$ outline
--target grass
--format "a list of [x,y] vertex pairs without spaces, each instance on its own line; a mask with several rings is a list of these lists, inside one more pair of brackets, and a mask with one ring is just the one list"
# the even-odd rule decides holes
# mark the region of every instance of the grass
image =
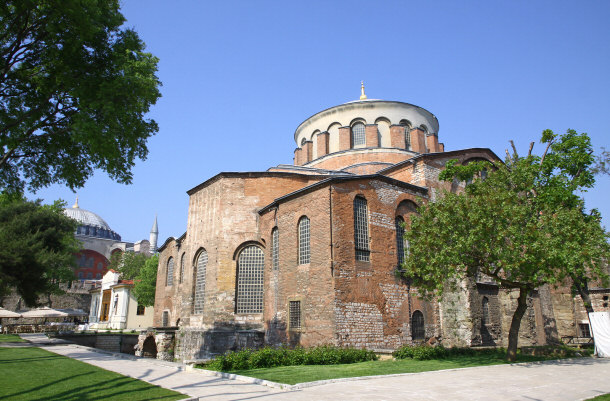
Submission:
[[11,334],[0,334],[0,343],[8,343],[27,342],[21,338],[17,335]]
[[[327,379],[406,373],[412,373],[447,369],[494,365],[508,363],[503,352],[492,355],[462,355],[436,360],[414,360],[409,358],[397,360],[385,360],[336,365],[304,365],[231,371],[231,373],[288,384],[294,384]],[[557,356],[550,357],[519,355],[516,362],[528,362],[557,359]]]
[[84,400],[124,400],[128,401],[149,400],[178,400],[186,398],[185,395],[137,380],[37,348],[31,347],[23,348],[0,348],[0,400],[25,400],[38,401],[65,400],[69,401]]
[[586,401],[610,401],[610,394],[605,394],[592,398],[591,398]]

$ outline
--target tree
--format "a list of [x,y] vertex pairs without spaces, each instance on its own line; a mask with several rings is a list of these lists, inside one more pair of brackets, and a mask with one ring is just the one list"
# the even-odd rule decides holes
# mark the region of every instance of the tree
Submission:
[[150,256],[142,253],[126,252],[124,253],[114,253],[111,257],[109,269],[113,269],[121,273],[123,279],[127,279],[134,280],[134,295],[139,304],[146,306],[150,306],[154,305],[156,286],[158,259],[157,255]]
[[28,307],[37,305],[39,296],[62,293],[59,284],[74,280],[75,253],[79,251],[80,245],[75,239],[76,222],[63,214],[63,205],[58,202],[52,205],[41,206],[41,201],[27,201],[22,196],[2,194],[0,198],[0,255],[0,295],[6,295],[14,288]]
[[125,20],[120,12],[118,0],[21,0],[4,2],[0,7],[0,189],[19,193],[26,185],[32,191],[56,183],[65,184],[72,189],[82,186],[95,169],[102,169],[113,179],[121,183],[130,183],[132,179],[131,169],[136,158],[145,159],[147,155],[146,139],[158,131],[157,123],[143,117],[160,96],[160,83],[156,75],[158,59],[144,51],[145,46],[134,30],[120,28]]
[[[462,193],[456,194],[447,192],[436,202],[421,206],[419,216],[414,216],[405,237],[410,243],[409,255],[404,266],[406,275],[425,295],[442,295],[443,291],[454,290],[463,279],[482,273],[492,278],[502,287],[519,290],[518,304],[511,321],[507,358],[511,361],[515,361],[520,323],[527,307],[527,296],[535,289],[545,284],[557,285],[568,278],[593,279],[608,279],[603,267],[609,255],[608,235],[601,227],[595,212],[591,215],[585,214],[583,202],[574,192],[594,186],[594,179],[590,168],[594,160],[590,152],[590,142],[587,135],[571,131],[557,138],[548,130],[543,133],[542,142],[548,145],[542,157],[532,155],[532,143],[527,157],[519,157],[513,145],[513,155],[507,153],[506,163],[475,162],[464,166],[457,165],[456,161],[449,161],[440,178],[446,180],[475,178]],[[487,171],[487,179],[477,179],[483,170]]]

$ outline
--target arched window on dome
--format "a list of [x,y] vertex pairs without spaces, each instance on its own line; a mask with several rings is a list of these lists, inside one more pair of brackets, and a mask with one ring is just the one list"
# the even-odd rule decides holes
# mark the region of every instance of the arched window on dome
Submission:
[[166,286],[171,286],[173,285],[174,265],[174,258],[170,257],[167,263],[167,271],[166,282]]
[[416,309],[412,316],[411,328],[412,334],[412,340],[425,340],[425,333],[424,316],[422,312]]
[[354,200],[353,210],[354,214],[354,232],[355,254],[356,261],[370,262],[369,232],[368,227],[368,208],[366,199],[358,195]]
[[405,149],[407,150],[411,150],[411,137],[410,132],[412,128],[412,124],[407,120],[401,120],[399,125],[403,127],[404,128],[405,142]]
[[205,298],[206,270],[207,270],[208,256],[206,249],[201,249],[196,258],[196,263],[194,271],[195,279],[194,293],[193,314],[199,314],[203,313]]
[[237,283],[236,306],[236,313],[240,314],[253,313],[263,313],[263,290],[264,282],[263,278],[264,268],[264,254],[261,248],[255,245],[249,245],[241,250],[237,259]]
[[361,146],[365,146],[366,142],[365,129],[364,123],[358,122],[353,125],[351,129],[352,137],[352,148],[361,147]]
[[306,215],[300,218],[298,225],[298,265],[306,264],[310,263],[310,220]]

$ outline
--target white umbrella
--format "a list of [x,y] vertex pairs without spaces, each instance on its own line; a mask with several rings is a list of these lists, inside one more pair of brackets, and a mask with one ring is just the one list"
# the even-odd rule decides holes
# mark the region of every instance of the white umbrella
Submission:
[[44,307],[36,309],[21,313],[23,318],[57,318],[66,317],[69,315],[65,312],[47,307]]
[[0,308],[0,318],[18,318],[22,316],[20,313],[13,312],[8,310],[1,307]]
[[88,313],[84,312],[82,309],[78,309],[66,308],[64,309],[57,309],[57,310],[68,314],[68,316],[81,317],[88,316]]

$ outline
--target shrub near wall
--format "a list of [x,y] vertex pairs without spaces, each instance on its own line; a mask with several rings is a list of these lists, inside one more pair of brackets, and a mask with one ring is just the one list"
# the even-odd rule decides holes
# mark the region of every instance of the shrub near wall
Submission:
[[233,352],[229,352],[216,358],[204,367],[222,371],[232,371],[282,366],[303,365],[321,365],[344,364],[376,360],[378,358],[373,351],[361,349],[347,348],[341,348],[330,346],[321,346],[309,349],[300,348],[290,349],[284,347],[276,348],[266,347],[257,351],[253,351],[249,349]]

